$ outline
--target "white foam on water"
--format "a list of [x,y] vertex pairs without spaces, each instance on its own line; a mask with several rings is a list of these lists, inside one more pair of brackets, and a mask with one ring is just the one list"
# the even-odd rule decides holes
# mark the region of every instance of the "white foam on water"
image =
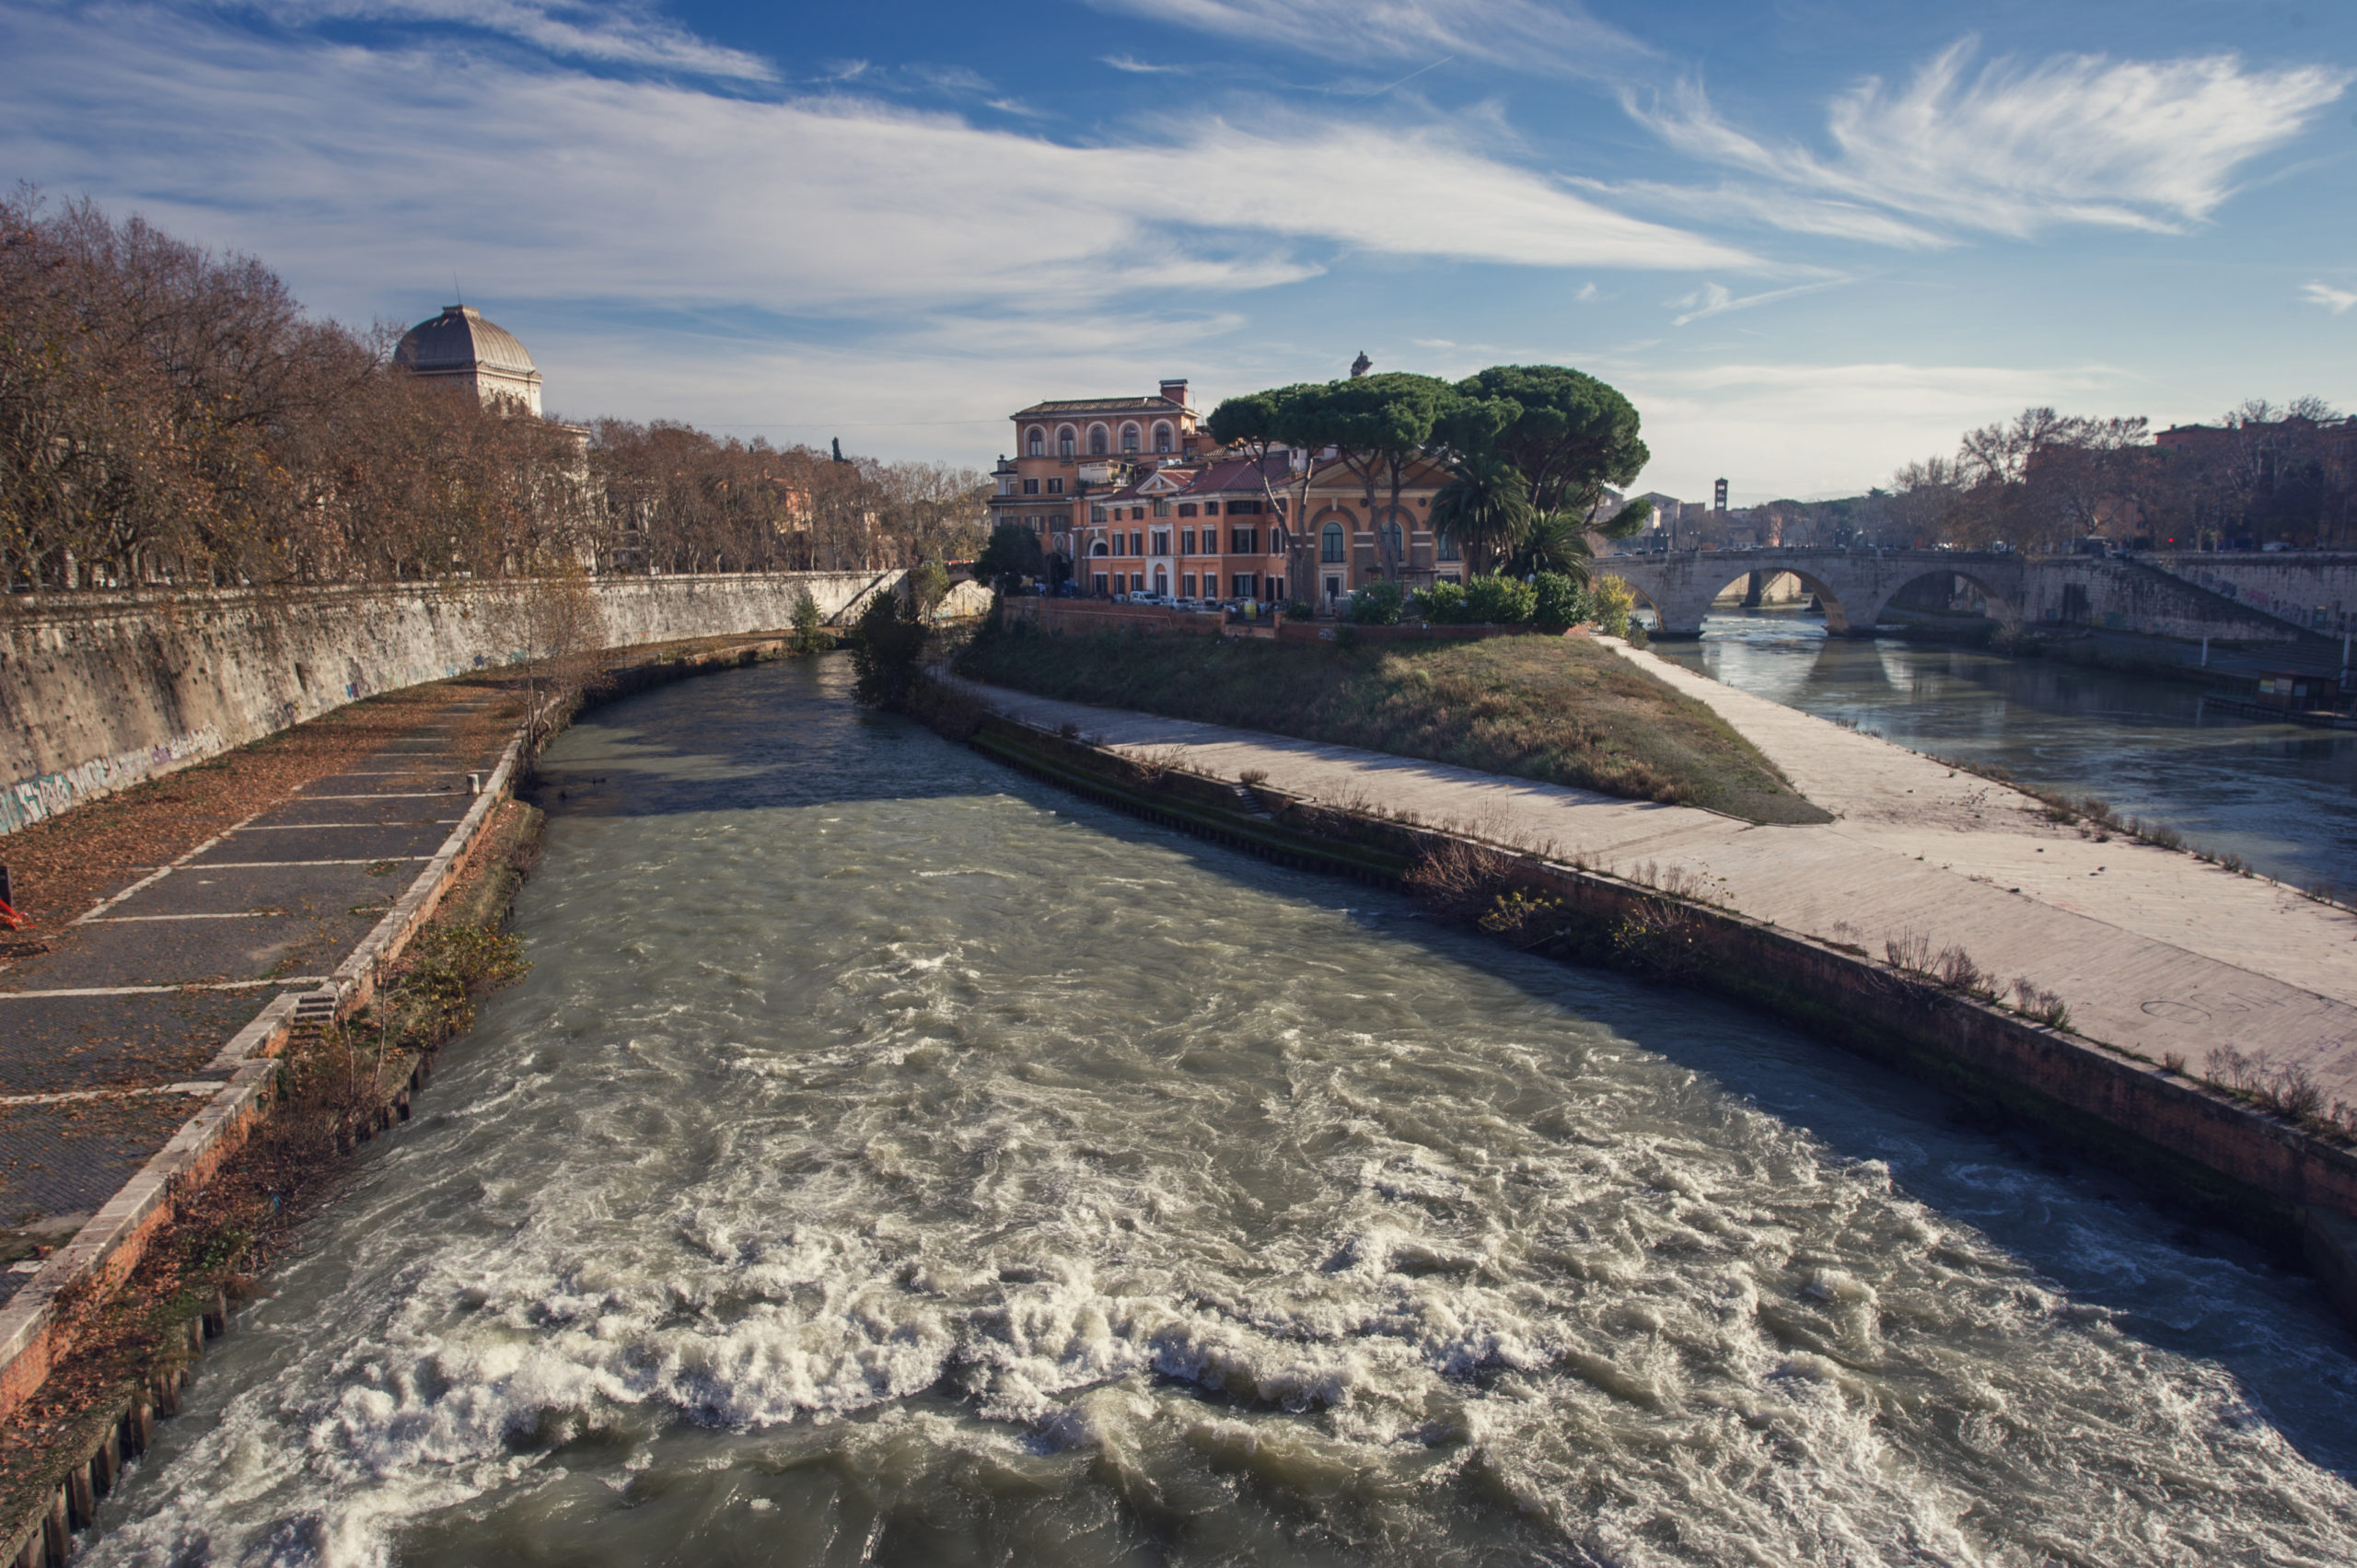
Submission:
[[[1685,1041],[1733,1040],[1808,1074],[1821,1101],[1865,1069],[1666,993],[1618,993],[1668,1051],[1593,1022],[1545,992],[1557,972],[1376,932],[1248,867],[1227,875],[1114,823],[1086,830],[1007,796],[929,814],[907,800],[828,802],[837,831],[817,848],[807,807],[755,814],[744,829],[795,846],[795,877],[736,847],[663,844],[678,933],[613,932],[606,902],[571,896],[617,861],[562,818],[525,913],[536,966],[437,1075],[422,1123],[389,1143],[203,1375],[202,1409],[115,1498],[95,1562],[391,1562],[413,1533],[465,1509],[478,1532],[691,1472],[760,1479],[817,1456],[881,1494],[958,1500],[981,1539],[1024,1508],[1056,1507],[1070,1562],[1102,1561],[1108,1530],[1151,1527],[1177,1561],[2010,1563],[2345,1561],[2357,1534],[2357,1491],[2298,1449],[2235,1370],[2357,1391],[2346,1350],[2286,1319],[2280,1288],[2247,1265],[2195,1254],[1976,1135],[1863,1106],[1859,1159],[1678,1057]],[[1990,1235],[2002,1204],[2064,1212],[2076,1253],[2125,1300],[2084,1300]],[[814,1532],[853,1527],[794,1497],[761,1493],[692,1527]],[[1053,864],[1056,877],[923,878],[891,867],[922,822],[941,865]],[[2183,1315],[2167,1344],[2142,1330],[2150,1297]],[[661,835],[661,819],[600,819],[595,834]],[[1898,1171],[1956,1197],[1936,1209]]]

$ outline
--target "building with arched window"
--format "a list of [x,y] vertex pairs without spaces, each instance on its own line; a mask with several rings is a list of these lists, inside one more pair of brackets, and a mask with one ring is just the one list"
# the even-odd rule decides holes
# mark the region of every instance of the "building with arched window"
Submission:
[[1448,476],[1435,465],[1417,462],[1402,472],[1396,498],[1385,475],[1369,507],[1365,476],[1338,460],[1283,449],[1261,460],[1222,453],[1199,427],[1185,380],[1167,380],[1153,397],[1062,400],[1033,404],[1014,413],[1016,459],[1001,459],[992,506],[993,522],[1012,522],[1039,533],[1044,550],[1085,594],[1162,594],[1192,600],[1310,601],[1324,612],[1376,580],[1394,578],[1411,589],[1464,577],[1468,563],[1430,527],[1431,500]]
[[1190,460],[1204,446],[1185,379],[1162,380],[1155,396],[1058,400],[1037,403],[1013,413],[1016,458],[999,460],[991,513],[993,525],[1013,522],[1039,533],[1044,552],[1060,560],[1061,575],[1078,575],[1086,587],[1086,568],[1074,568],[1088,556],[1087,544],[1074,538],[1075,516],[1085,520],[1088,501],[1131,481],[1139,468]]

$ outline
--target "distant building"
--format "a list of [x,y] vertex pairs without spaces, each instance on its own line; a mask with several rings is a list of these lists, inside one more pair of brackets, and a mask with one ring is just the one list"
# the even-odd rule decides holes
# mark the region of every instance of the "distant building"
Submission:
[[503,401],[536,417],[541,414],[541,377],[521,342],[470,307],[452,304],[436,316],[412,327],[401,340],[395,354],[395,363],[416,377],[464,386],[486,404]]
[[1013,413],[1016,455],[999,460],[990,508],[992,525],[1016,524],[1039,537],[1043,553],[1064,558],[1067,572],[1079,549],[1074,538],[1074,507],[1083,494],[1109,491],[1127,482],[1131,470],[1184,461],[1203,447],[1185,378],[1163,379],[1155,396],[1064,399],[1037,403]]
[[[1249,457],[1222,451],[1200,427],[1184,379],[1168,379],[1155,396],[1060,400],[1036,403],[1014,413],[1016,455],[1000,459],[989,504],[993,526],[1015,525],[1038,536],[1054,575],[1090,595],[1151,593],[1188,598],[1313,599],[1323,608],[1388,575],[1410,589],[1464,575],[1457,552],[1430,528],[1430,503],[1447,476],[1434,464],[1416,463],[1404,476],[1396,511],[1384,484],[1373,517],[1365,517],[1364,481],[1330,455],[1280,448],[1258,466]],[[1306,530],[1296,530],[1289,514],[1306,500]]]

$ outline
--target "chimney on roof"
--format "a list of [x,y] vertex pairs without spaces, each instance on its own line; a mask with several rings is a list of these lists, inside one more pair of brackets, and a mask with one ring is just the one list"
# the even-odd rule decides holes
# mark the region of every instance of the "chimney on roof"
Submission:
[[1188,405],[1188,380],[1184,378],[1165,378],[1159,384],[1161,396],[1166,400],[1184,407]]
[[1351,366],[1350,373],[1353,379],[1364,377],[1372,368],[1372,362],[1367,354],[1362,350],[1358,354]]

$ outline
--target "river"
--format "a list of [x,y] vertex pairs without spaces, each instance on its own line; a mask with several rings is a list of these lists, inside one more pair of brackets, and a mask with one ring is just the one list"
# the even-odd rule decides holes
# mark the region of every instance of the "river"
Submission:
[[2016,659],[1950,645],[1827,637],[1822,617],[1794,609],[1723,610],[1706,617],[1700,641],[1656,643],[1655,651],[1747,691],[1849,724],[1917,750],[1978,766],[2001,765],[2026,784],[2103,798],[2123,816],[2139,816],[2177,828],[2189,844],[2239,855],[2258,871],[2304,889],[2322,885],[2346,898],[2357,892],[2357,733],[2317,730],[2228,714],[2204,702],[2204,688],[2177,681],[2037,659]]
[[2357,1348],[2307,1281],[2145,1204],[2112,1179],[1953,1119],[1942,1097],[1734,1008],[1511,953],[1357,886],[1280,869],[1079,803],[900,721],[854,711],[841,659],[698,679],[592,713],[552,747],[548,850],[517,912],[533,969],[446,1052],[414,1122],[377,1143],[199,1368],[188,1406],[105,1504],[91,1562],[1329,1564],[2325,1563],[2357,1555]]

